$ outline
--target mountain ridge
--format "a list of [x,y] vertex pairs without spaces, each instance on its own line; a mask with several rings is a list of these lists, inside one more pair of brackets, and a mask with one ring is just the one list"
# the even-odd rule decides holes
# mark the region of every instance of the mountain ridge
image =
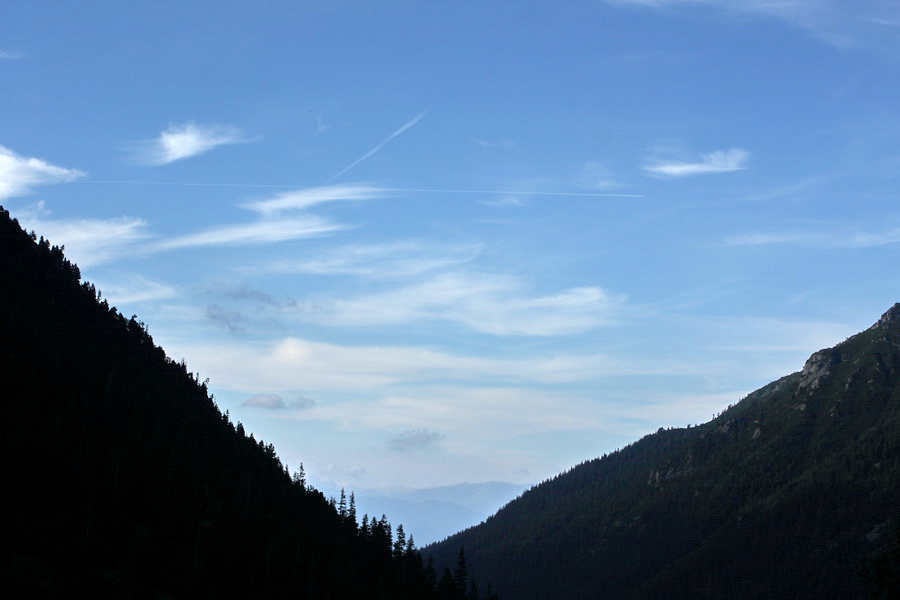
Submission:
[[865,584],[857,572],[883,544],[900,516],[896,501],[900,494],[900,303],[895,304],[871,327],[840,343],[812,354],[800,370],[761,387],[705,424],[684,428],[662,429],[611,454],[587,461],[537,486],[481,524],[424,550],[439,566],[448,560],[446,547],[464,545],[474,577],[489,571],[498,591],[517,600],[559,597],[629,599],[712,597],[717,594],[734,598],[863,597]]
[[436,600],[469,600],[466,572],[438,580],[409,539],[385,519],[358,520],[353,504],[330,502],[307,483],[302,470],[290,475],[271,445],[257,439],[219,409],[200,377],[166,355],[136,316],[128,318],[112,307],[64,256],[63,249],[27,232],[0,206],[0,505],[0,585],[8,599],[97,597],[139,600],[261,598]]

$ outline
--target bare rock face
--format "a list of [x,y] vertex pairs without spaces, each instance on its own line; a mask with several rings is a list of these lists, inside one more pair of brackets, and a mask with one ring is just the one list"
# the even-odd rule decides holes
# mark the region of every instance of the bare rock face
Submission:
[[821,380],[831,372],[831,368],[840,362],[840,354],[835,348],[829,348],[813,353],[805,364],[801,372],[800,381],[798,386],[798,390],[813,390],[819,387]]
[[[809,392],[818,388],[824,378],[830,374],[834,366],[840,363],[842,359],[840,350],[842,343],[836,347],[821,350],[812,354],[805,364],[801,372],[797,391],[805,391]],[[869,328],[869,330],[883,330],[900,328],[900,303],[896,303],[886,311],[876,323]],[[849,390],[850,381],[848,380],[846,386]],[[801,408],[797,404],[796,408]]]
[[888,311],[883,314],[877,323],[872,326],[872,329],[884,329],[900,325],[900,303],[895,303]]

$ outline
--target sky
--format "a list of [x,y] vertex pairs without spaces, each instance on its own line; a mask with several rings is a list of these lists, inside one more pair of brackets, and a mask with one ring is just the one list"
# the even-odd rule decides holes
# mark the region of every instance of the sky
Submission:
[[768,381],[798,370],[810,354],[869,326],[900,297],[900,5],[893,1],[783,0],[386,1],[148,2],[11,0],[0,4],[0,202],[27,228],[58,244],[111,303],[145,323],[154,340],[208,383],[220,408],[275,448],[292,470],[302,462],[312,484],[328,488],[423,487],[490,481],[532,484],[663,428],[702,423]]

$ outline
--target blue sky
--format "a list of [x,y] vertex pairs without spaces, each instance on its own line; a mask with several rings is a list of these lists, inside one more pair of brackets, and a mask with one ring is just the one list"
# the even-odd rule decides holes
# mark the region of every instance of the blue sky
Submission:
[[660,428],[702,422],[759,386],[800,368],[808,355],[872,324],[900,295],[900,102],[900,9],[895,2],[807,0],[604,0],[561,2],[335,2],[6,2],[0,10],[0,200],[25,226],[61,245],[110,301],[146,323],[156,342],[210,382],[219,406],[275,447],[292,468],[303,461],[313,483],[328,487],[430,486],[479,481],[536,482]]

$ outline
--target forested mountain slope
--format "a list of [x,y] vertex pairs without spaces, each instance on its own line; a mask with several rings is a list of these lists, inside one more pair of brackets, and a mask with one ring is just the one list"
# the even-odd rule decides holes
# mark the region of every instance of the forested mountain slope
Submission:
[[123,316],[101,299],[92,285],[80,282],[79,269],[64,258],[62,250],[25,233],[0,207],[0,506],[0,587],[7,598],[164,598],[457,599],[466,583],[465,571],[438,580],[409,542],[384,519],[358,522],[351,503],[331,504],[298,475],[290,477],[271,446],[255,439],[218,410],[204,383],[157,347],[141,322]]
[[439,565],[452,560],[454,549],[464,545],[473,577],[489,575],[502,596],[517,600],[558,599],[685,599],[708,598],[751,599],[896,597],[898,553],[889,549],[900,519],[900,304],[896,304],[871,328],[830,349],[814,353],[801,371],[764,386],[704,425],[659,431],[621,450],[580,465],[530,490],[485,522],[424,550]]

